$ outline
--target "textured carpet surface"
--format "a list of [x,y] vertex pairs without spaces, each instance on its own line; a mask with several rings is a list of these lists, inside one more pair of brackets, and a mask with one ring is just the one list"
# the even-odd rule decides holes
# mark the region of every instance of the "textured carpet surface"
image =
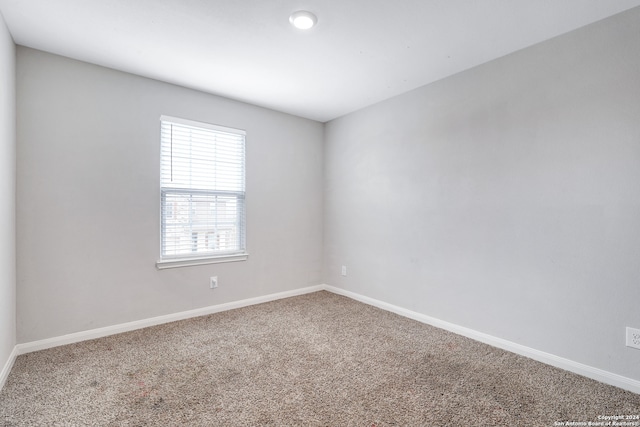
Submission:
[[327,292],[320,292],[27,354],[19,356],[0,395],[0,422],[4,426],[177,426],[552,426],[603,421],[602,416],[626,416],[631,424],[640,413],[640,396],[606,385]]

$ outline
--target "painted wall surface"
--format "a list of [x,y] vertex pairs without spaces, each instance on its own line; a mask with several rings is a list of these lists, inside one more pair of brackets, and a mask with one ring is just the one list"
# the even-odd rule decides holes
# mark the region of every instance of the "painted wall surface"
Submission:
[[16,343],[16,248],[15,243],[16,229],[15,222],[16,200],[16,136],[15,67],[15,47],[1,14],[0,15],[0,371],[4,367]]
[[[640,9],[635,9],[329,122],[325,130],[325,191],[324,278],[326,283],[519,344],[634,379],[640,379],[640,351],[624,346],[625,326],[640,327]],[[347,265],[347,277],[340,275],[340,265]]]
[[[18,273],[17,314],[18,343],[26,342],[319,284],[321,276],[323,124],[300,118],[18,46],[17,57],[18,107],[17,193]],[[157,271],[155,264],[159,256],[159,188],[160,118],[162,114],[247,130],[246,154],[247,245],[248,261]],[[209,290],[209,276],[219,277],[219,289]]]

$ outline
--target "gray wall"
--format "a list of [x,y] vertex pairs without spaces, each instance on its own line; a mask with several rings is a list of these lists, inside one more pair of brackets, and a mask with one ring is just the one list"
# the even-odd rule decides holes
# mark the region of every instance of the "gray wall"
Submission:
[[[633,10],[491,62],[328,123],[325,132],[325,203],[324,280],[329,284],[519,344],[640,380],[640,351],[624,347],[625,325],[640,328],[640,44],[640,7]],[[340,265],[348,266],[348,276],[340,276]]]
[[16,116],[15,97],[15,46],[0,13],[0,372],[5,365],[16,343],[16,255],[15,250],[16,166],[15,152],[16,148],[15,125]]
[[[17,253],[18,259],[17,326],[20,343],[319,284],[321,279],[323,124],[18,46],[17,55],[18,126],[17,175]],[[247,237],[248,261],[158,271],[154,265],[159,256],[159,116],[165,114],[247,130]],[[208,286],[208,277],[217,274],[220,287],[213,292]]]

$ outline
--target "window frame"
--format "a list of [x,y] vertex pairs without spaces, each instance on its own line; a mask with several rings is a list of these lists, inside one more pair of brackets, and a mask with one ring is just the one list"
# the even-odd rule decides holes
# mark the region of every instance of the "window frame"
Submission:
[[[160,234],[159,249],[160,257],[156,263],[156,267],[160,269],[242,261],[249,259],[246,247],[246,131],[217,125],[169,116],[160,115],[160,161],[159,212]],[[243,136],[244,152],[242,161],[243,187],[242,191],[209,190],[194,188],[188,189],[174,188],[163,186],[162,179],[162,164],[163,160],[162,149],[162,128],[163,122],[218,132]],[[243,201],[243,214],[235,219],[241,223],[238,230],[240,247],[237,251],[189,256],[171,255],[167,256],[163,254],[163,243],[165,239],[165,232],[166,224],[163,211],[167,194],[199,194],[197,193],[210,195],[215,197],[227,195],[232,195]]]

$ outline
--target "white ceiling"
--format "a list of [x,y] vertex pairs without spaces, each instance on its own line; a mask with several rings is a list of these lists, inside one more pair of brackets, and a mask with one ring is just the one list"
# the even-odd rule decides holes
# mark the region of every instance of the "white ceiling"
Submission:
[[[22,45],[235,99],[324,122],[361,108],[639,5],[640,0],[0,0],[0,9],[16,43]],[[300,9],[310,10],[318,16],[318,25],[307,33],[294,29],[288,22],[289,14]]]

